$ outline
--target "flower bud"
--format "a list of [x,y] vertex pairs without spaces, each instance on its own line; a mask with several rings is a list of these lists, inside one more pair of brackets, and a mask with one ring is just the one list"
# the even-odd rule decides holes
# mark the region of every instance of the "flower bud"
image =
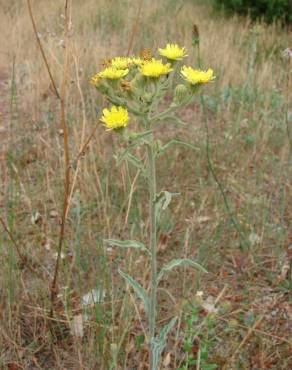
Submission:
[[145,102],[150,103],[151,103],[151,102],[153,98],[153,94],[149,93],[145,93],[143,96],[143,100],[144,98]]
[[195,24],[193,25],[192,34],[192,45],[194,46],[199,45],[200,41],[200,37],[199,30],[198,26]]
[[188,87],[186,85],[182,84],[178,84],[175,89],[174,97],[173,99],[173,103],[178,106],[180,106],[184,104],[189,97],[190,91]]

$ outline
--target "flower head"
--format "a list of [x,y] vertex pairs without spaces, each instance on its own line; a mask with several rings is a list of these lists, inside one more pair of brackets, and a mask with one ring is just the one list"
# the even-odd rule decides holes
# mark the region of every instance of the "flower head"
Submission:
[[129,118],[128,116],[128,112],[125,108],[118,106],[112,106],[110,110],[106,108],[104,109],[103,110],[103,115],[101,119],[99,120],[104,124],[107,129],[117,129],[122,128],[127,126]]
[[180,60],[184,57],[187,56],[186,51],[184,47],[180,47],[176,44],[167,44],[165,48],[163,49],[159,48],[158,50],[160,55],[164,56],[165,57],[170,60]]
[[148,61],[144,61],[141,65],[139,69],[142,75],[149,77],[159,78],[162,74],[163,75],[167,74],[172,71],[171,65],[169,63],[165,64],[163,64],[161,60],[157,60],[153,58],[154,59],[152,59]]
[[132,64],[139,66],[146,60],[141,59],[143,58],[133,56],[133,57],[130,58]]
[[192,85],[203,84],[207,83],[215,79],[215,77],[213,74],[213,70],[209,68],[207,71],[200,70],[196,70],[190,67],[184,66],[183,66],[181,70],[181,74],[184,79]]
[[124,69],[118,69],[112,66],[108,66],[110,67],[106,67],[105,69],[98,73],[98,75],[100,78],[111,79],[119,79],[127,75],[129,71],[129,69],[128,68]]
[[131,59],[127,57],[116,57],[111,60],[111,66],[117,69],[127,69],[130,63],[131,63]]

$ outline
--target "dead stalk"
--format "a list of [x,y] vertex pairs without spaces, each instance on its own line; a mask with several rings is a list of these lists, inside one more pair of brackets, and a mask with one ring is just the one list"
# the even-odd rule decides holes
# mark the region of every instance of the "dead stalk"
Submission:
[[69,206],[70,184],[70,159],[69,155],[68,132],[66,122],[66,110],[65,112],[66,100],[67,77],[68,71],[69,54],[68,45],[68,39],[69,23],[70,23],[68,11],[68,0],[65,0],[64,13],[65,18],[64,41],[65,42],[64,49],[63,58],[64,62],[63,67],[63,77],[61,86],[60,101],[60,126],[63,133],[64,161],[65,170],[64,183],[64,191],[63,208],[60,232],[57,252],[57,256],[51,288],[51,305],[50,316],[53,317],[54,307],[54,303],[58,289],[57,288],[57,284],[60,262],[62,250],[65,234],[65,230],[67,211]]
[[46,66],[47,71],[49,75],[50,80],[55,94],[60,101],[61,99],[61,97],[56,86],[55,82],[50,69],[44,50],[41,42],[39,36],[33,14],[30,0],[27,0],[27,4],[30,18],[33,28],[36,39],[41,53],[43,59]]
[[143,0],[140,0],[139,4],[138,5],[138,9],[136,19],[133,25],[132,29],[129,43],[127,53],[126,55],[128,56],[130,53],[132,49],[133,44],[136,33],[137,35],[137,30],[140,18],[141,10],[142,10]]

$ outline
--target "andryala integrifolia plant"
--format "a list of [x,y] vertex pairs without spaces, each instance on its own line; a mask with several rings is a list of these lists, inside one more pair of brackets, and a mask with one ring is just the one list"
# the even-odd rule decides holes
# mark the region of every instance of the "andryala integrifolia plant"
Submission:
[[[163,145],[155,138],[153,130],[156,124],[170,121],[181,122],[176,114],[177,109],[191,103],[200,87],[214,79],[212,68],[205,71],[196,69],[185,65],[181,66],[181,62],[187,55],[186,49],[175,44],[167,44],[165,48],[158,49],[158,52],[165,60],[155,58],[143,55],[130,57],[117,57],[107,62],[104,69],[92,77],[91,82],[96,88],[113,106],[103,109],[103,114],[100,120],[106,128],[116,134],[120,134],[127,144],[126,148],[122,151],[118,161],[127,160],[141,171],[146,176],[149,192],[149,216],[150,220],[149,241],[149,247],[138,241],[130,240],[121,241],[112,239],[104,241],[114,246],[121,247],[138,248],[149,257],[150,273],[150,283],[149,289],[145,289],[131,276],[119,269],[119,273],[132,288],[138,298],[142,300],[148,323],[147,334],[150,358],[150,370],[157,370],[162,352],[165,346],[168,333],[176,323],[176,317],[159,330],[156,326],[157,300],[157,288],[162,279],[167,272],[178,266],[190,266],[206,272],[204,268],[191,259],[184,258],[172,260],[158,269],[157,262],[157,228],[161,212],[167,208],[173,195],[167,191],[157,192],[156,177],[156,160],[173,142],[172,140]],[[141,161],[135,154],[133,150],[138,147],[145,147],[147,162]],[[172,100],[168,107],[161,110],[160,104],[165,107],[164,95],[168,92],[172,93]],[[179,74],[181,78],[181,82],[174,86],[174,77]],[[136,120],[136,125],[131,123]]]

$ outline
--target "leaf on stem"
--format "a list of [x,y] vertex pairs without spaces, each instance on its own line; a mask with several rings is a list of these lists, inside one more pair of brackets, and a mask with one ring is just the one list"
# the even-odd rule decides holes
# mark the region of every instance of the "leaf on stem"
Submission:
[[129,148],[128,148],[124,150],[123,151],[120,155],[116,157],[117,164],[118,166],[120,165],[122,161],[126,160],[130,163],[135,167],[139,169],[144,175],[145,173],[145,167],[142,161],[137,157],[130,153]]
[[196,147],[191,144],[188,143],[177,139],[173,139],[171,140],[163,146],[159,148],[159,151],[158,155],[162,154],[162,153],[172,145],[181,145],[191,149],[195,151],[199,151],[199,148]]
[[154,338],[151,338],[150,343],[152,355],[152,360],[151,369],[157,369],[161,355],[162,352],[165,347],[168,333],[169,333],[174,326],[178,318],[174,317],[171,321],[162,328],[159,334],[159,335]]
[[148,317],[149,313],[149,310],[150,306],[149,299],[144,288],[136,281],[129,275],[125,273],[119,269],[118,271],[119,273],[133,289],[136,294],[143,302],[145,311]]
[[171,193],[167,191],[163,191],[156,195],[155,206],[156,216],[157,220],[159,220],[161,211],[162,211],[166,210],[170,203],[172,199],[172,196],[177,195],[179,195],[179,193]]
[[185,266],[189,266],[199,270],[203,272],[207,273],[207,270],[199,264],[195,262],[192,260],[184,258],[185,259],[175,259],[166,264],[160,271],[157,277],[157,283],[160,281],[165,273],[168,272],[177,267]]
[[134,240],[124,240],[124,241],[113,239],[105,239],[104,242],[105,243],[115,247],[139,249],[148,253],[149,255],[149,252],[145,245],[142,243],[138,241]]

